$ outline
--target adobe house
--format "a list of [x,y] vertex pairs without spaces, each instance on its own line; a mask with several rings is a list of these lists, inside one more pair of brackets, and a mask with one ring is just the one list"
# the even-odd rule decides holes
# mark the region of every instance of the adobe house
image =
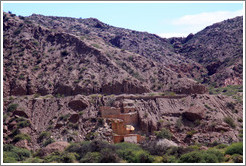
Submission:
[[104,106],[100,107],[100,112],[102,117],[105,118],[106,118],[111,121],[111,125],[114,135],[113,134],[113,139],[114,143],[125,142],[138,143],[142,141],[143,137],[140,135],[134,133],[135,131],[135,129],[138,125],[138,113],[133,106],[128,103],[124,102],[126,103],[122,103],[121,107],[117,108],[116,107],[112,107]]

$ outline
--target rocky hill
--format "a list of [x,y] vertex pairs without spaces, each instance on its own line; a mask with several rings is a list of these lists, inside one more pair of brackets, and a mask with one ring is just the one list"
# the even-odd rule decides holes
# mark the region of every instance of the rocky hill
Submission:
[[[177,146],[187,146],[198,143],[202,145],[208,146],[214,142],[228,144],[242,140],[241,136],[243,122],[242,87],[242,17],[231,19],[208,27],[194,35],[183,38],[164,39],[152,34],[114,27],[103,23],[94,18],[82,19],[63,17],[53,17],[34,14],[28,17],[17,16],[10,13],[4,13],[3,20],[3,46],[4,126],[4,144],[10,144],[36,151],[40,149],[45,151],[53,151],[45,147],[55,141],[76,142],[87,140],[103,140],[112,143],[118,139],[129,140],[123,132],[123,129],[117,129],[113,126],[123,124],[129,127],[124,130],[133,129],[130,141],[134,142],[133,134],[138,136],[135,142],[140,143],[159,140],[158,132],[167,129],[171,134],[170,141]],[[110,118],[103,117],[102,112],[107,114]],[[214,85],[212,90],[208,85]],[[119,111],[117,115],[114,110]]]
[[220,22],[207,27],[203,30],[194,35],[190,34],[186,39],[178,38],[173,38],[169,40],[173,45],[176,52],[203,65],[207,69],[207,73],[201,78],[204,83],[216,83],[220,86],[235,85],[241,85],[243,80],[242,74],[243,70],[243,17],[235,17],[237,18],[227,20]]

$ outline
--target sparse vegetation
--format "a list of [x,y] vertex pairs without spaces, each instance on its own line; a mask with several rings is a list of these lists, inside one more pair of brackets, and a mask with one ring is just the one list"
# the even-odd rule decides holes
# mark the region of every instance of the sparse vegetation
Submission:
[[225,122],[233,128],[237,127],[236,126],[234,121],[231,117],[227,116],[228,117],[224,117],[224,122]]
[[13,145],[9,144],[4,144],[3,147],[3,163],[15,163],[25,160],[25,159],[30,157],[31,156],[31,152],[28,150],[23,148],[19,148]]
[[[225,163],[242,163],[244,159],[243,140],[244,136],[243,109],[243,48],[242,43],[243,17],[226,20],[213,26],[209,26],[199,33],[191,34],[185,38],[174,38],[164,39],[155,35],[107,25],[93,18],[83,19],[74,18],[36,15],[25,17],[3,12],[4,32],[3,37],[3,105],[3,163],[10,163]],[[69,145],[65,150],[61,150],[67,141]],[[48,146],[56,141],[63,141],[53,146]],[[50,154],[56,148],[60,150]],[[134,131],[131,126],[125,124],[130,124],[134,126]],[[207,87],[210,94],[205,91]],[[136,144],[127,142],[137,142]]]
[[226,87],[220,87],[216,88],[213,86],[209,86],[209,93],[212,94],[223,94],[229,96],[234,96],[239,92],[243,92],[243,86],[241,85],[229,85]]
[[188,131],[186,136],[188,137],[192,137],[195,133],[198,133],[194,130],[190,130],[192,131]]
[[70,114],[64,114],[66,115],[61,115],[58,120],[61,121],[67,121],[70,116]]
[[97,44],[92,44],[92,46],[96,48],[101,49],[101,47]]
[[31,139],[29,135],[25,134],[16,134],[18,135],[14,136],[13,141],[15,143],[21,140],[24,140],[31,141]]
[[16,110],[18,106],[18,104],[15,104],[13,103],[9,105],[7,109],[8,112],[12,112]]
[[241,142],[237,142],[239,143],[234,143],[227,147],[226,152],[225,150],[225,154],[227,154],[231,155],[236,154],[243,155],[243,143]]
[[35,71],[39,70],[39,66],[35,66],[33,69],[33,71]]
[[185,154],[180,157],[180,163],[217,163],[222,162],[224,161],[224,157],[222,153],[220,151],[216,150],[208,150],[206,151],[195,151],[188,153]]
[[45,131],[41,132],[38,138],[38,142],[42,142],[45,138],[46,139],[50,138],[51,134],[49,131]]
[[48,138],[48,139],[44,141],[42,145],[45,147],[46,146],[56,141],[52,138]]
[[17,127],[20,128],[30,127],[31,125],[30,121],[28,120],[21,120],[23,121],[19,121],[17,124]]
[[164,128],[160,131],[155,132],[156,135],[158,139],[162,139],[166,138],[167,139],[171,139],[172,135],[172,133],[168,130]]

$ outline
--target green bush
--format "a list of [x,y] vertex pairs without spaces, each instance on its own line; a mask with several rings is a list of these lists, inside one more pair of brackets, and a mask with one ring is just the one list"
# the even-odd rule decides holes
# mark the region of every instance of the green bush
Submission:
[[237,142],[239,143],[234,143],[227,147],[226,152],[225,150],[225,154],[233,155],[234,154],[238,154],[243,155],[243,143],[241,142]]
[[105,149],[111,149],[112,151],[114,150],[114,146],[108,143],[108,142],[97,140],[95,140],[91,142],[89,146],[89,151],[92,152],[99,152]]
[[[78,153],[77,159],[78,160],[81,162],[114,162],[118,161],[118,157],[115,153],[115,151],[116,147],[106,142],[101,141],[97,140],[95,140],[90,142],[88,141],[84,141],[80,143],[73,143],[68,147],[67,147],[65,151],[68,152]],[[101,157],[99,159],[99,155],[97,153],[93,153],[96,152],[101,153]],[[95,158],[96,156],[96,159],[92,159],[94,155]]]
[[48,138],[47,140],[43,142],[43,145],[44,147],[54,142],[55,142],[55,140],[51,138]]
[[187,133],[187,137],[191,137],[196,133],[198,133],[194,130],[189,131]]
[[24,140],[31,141],[31,139],[29,135],[25,134],[17,134],[15,137],[14,135],[13,142],[17,142],[21,140]]
[[[7,156],[9,155],[4,155],[3,158],[3,163],[17,163],[18,161],[14,158]],[[6,153],[5,152],[5,154],[6,154]]]
[[193,151],[193,149],[189,147],[187,148],[180,146],[172,146],[174,147],[170,147],[167,151],[166,154],[168,154],[170,156],[174,156],[178,158],[182,155],[189,152]]
[[101,47],[97,44],[92,44],[93,47],[98,48],[100,49]]
[[18,104],[10,104],[7,109],[8,112],[12,112],[16,110],[18,106]]
[[116,163],[120,161],[119,157],[118,156],[115,152],[115,151],[109,148],[107,148],[102,150],[101,149],[101,153],[100,151],[102,158],[101,156],[100,163]]
[[91,151],[90,150],[89,148],[90,146],[90,142],[88,141],[84,141],[80,143],[70,143],[72,144],[68,146],[65,151],[69,152],[73,152],[78,154],[79,155],[77,159],[79,160],[85,156],[87,152]]
[[63,152],[61,156],[61,160],[59,160],[63,163],[72,163],[76,161],[77,155],[76,153],[67,153]]
[[215,147],[215,148],[219,149],[223,149],[229,146],[225,144],[220,144]]
[[61,115],[58,120],[61,121],[67,121],[70,116],[70,114],[65,114],[67,115]]
[[23,120],[25,121],[21,121],[17,123],[17,127],[20,128],[22,128],[29,127],[31,124],[29,120]]
[[142,149],[138,145],[127,143],[120,143],[115,145],[117,149],[116,152],[119,156],[120,157],[128,162],[133,163],[147,163],[152,162],[154,161],[154,157],[149,154],[150,153]]
[[22,148],[16,147],[12,145],[11,145],[8,144],[3,146],[3,158],[4,162],[8,163],[11,162],[11,163],[13,162],[22,161],[27,158],[31,156],[31,152],[29,150]]
[[3,152],[3,162],[6,163],[14,163],[18,162],[19,158],[19,156],[15,153],[7,151],[8,152],[4,151]]
[[44,162],[50,163],[51,162],[66,163],[72,163],[76,161],[76,157],[77,155],[76,153],[60,152],[54,152],[44,158]]
[[80,162],[83,163],[99,163],[100,162],[102,155],[101,157],[101,153],[97,152],[89,152],[82,158],[81,158]]
[[232,161],[233,159],[234,163],[243,163],[243,156],[238,154],[233,154],[232,157]]
[[220,151],[216,150],[209,150],[207,151],[195,151],[184,154],[180,157],[180,161],[178,162],[185,163],[216,163],[224,161],[224,157],[222,153]]
[[237,127],[236,126],[233,119],[230,117],[228,116],[224,118],[224,122],[225,122],[233,128]]
[[202,162],[202,153],[197,151],[194,151],[189,153],[183,154],[180,158],[180,162],[183,163],[197,163]]
[[12,137],[13,137],[20,133],[20,130],[17,128],[13,130],[9,136]]
[[158,139],[162,139],[166,138],[167,139],[171,139],[172,135],[172,133],[168,130],[164,128],[160,131],[156,132],[155,133]]
[[60,162],[61,158],[61,156],[60,152],[54,152],[44,158],[44,162],[47,163],[56,162]]
[[40,142],[44,139],[46,139],[50,137],[51,135],[51,133],[47,131],[43,131],[43,133],[42,131],[38,138],[38,142]]
[[23,163],[41,163],[44,161],[41,159],[36,157],[34,158],[29,158],[23,161]]
[[175,156],[168,156],[164,155],[162,161],[162,163],[177,163],[178,161]]
[[206,151],[206,153],[212,155],[212,154],[216,156],[218,161],[219,162],[223,162],[225,159],[223,153],[222,154],[219,150],[215,149],[210,149]]

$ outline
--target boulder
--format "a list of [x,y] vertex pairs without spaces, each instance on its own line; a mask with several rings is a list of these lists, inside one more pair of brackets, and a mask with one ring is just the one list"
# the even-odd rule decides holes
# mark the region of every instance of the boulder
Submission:
[[69,119],[69,121],[73,123],[77,123],[79,120],[79,114],[72,114]]
[[28,118],[28,115],[24,112],[26,111],[19,110],[15,110],[13,113],[13,115],[17,115],[23,117]]
[[191,108],[186,111],[182,113],[182,116],[188,120],[192,121],[199,120],[203,119],[204,113],[204,109],[198,106],[192,106],[194,107],[189,107]]
[[45,147],[46,148],[41,149],[41,155],[45,156],[50,154],[54,152],[60,152],[64,151],[67,146],[69,146],[69,143],[64,141],[59,141],[61,142],[55,142],[50,144]]
[[77,99],[70,101],[68,104],[69,107],[75,111],[81,111],[87,108],[89,104],[88,105],[88,101],[87,103],[84,99]]
[[23,82],[17,84],[16,82],[12,82],[11,84],[10,82],[10,95],[16,96],[20,96],[28,94],[27,93],[26,84]]
[[58,129],[62,127],[63,125],[63,124],[59,122],[55,125],[55,129]]
[[30,127],[27,127],[19,129],[20,131],[21,132],[19,133],[26,134],[30,135],[31,133],[31,128]]
[[159,140],[158,140],[156,144],[157,146],[161,146],[166,148],[174,146],[178,146],[176,143],[170,140],[166,139],[161,139]]
[[29,150],[31,150],[30,146],[28,145],[28,141],[26,140],[21,140],[19,141],[14,145],[21,148],[25,148]]

